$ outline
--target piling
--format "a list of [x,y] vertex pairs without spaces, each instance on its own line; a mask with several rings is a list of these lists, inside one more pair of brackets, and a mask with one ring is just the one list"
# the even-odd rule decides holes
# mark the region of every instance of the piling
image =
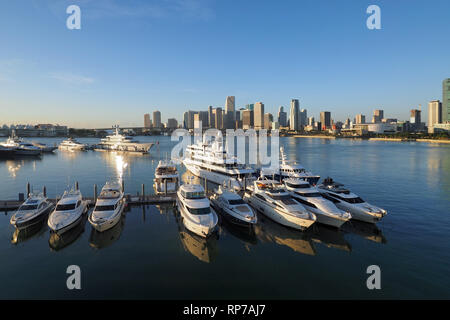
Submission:
[[143,183],[141,186],[142,200],[145,200],[145,186]]
[[167,195],[167,179],[164,179],[164,194]]
[[122,179],[121,183],[122,187],[122,192],[124,192],[124,182]]
[[30,184],[31,183],[27,182],[26,189],[26,196],[28,197],[30,193]]
[[75,186],[76,190],[79,190],[79,184],[77,180],[75,183]]
[[98,202],[97,201],[97,186],[98,185],[94,184],[94,203]]
[[204,179],[205,193],[209,192],[208,191],[207,179],[205,177]]
[[243,179],[244,187],[244,191],[248,190],[247,189],[247,179],[245,175]]
[[47,196],[46,187],[45,185],[43,188],[43,196],[46,197]]

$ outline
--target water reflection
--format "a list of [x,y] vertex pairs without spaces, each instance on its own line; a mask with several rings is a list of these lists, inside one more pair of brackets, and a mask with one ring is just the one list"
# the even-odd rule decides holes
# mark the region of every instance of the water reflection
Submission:
[[262,242],[271,242],[286,246],[299,253],[309,255],[315,255],[316,251],[311,241],[311,239],[306,233],[293,229],[283,226],[274,222],[260,214],[258,214],[258,223],[254,226],[256,235],[258,239]]
[[36,171],[36,161],[42,160],[39,158],[32,158],[34,159],[26,158],[17,158],[19,159],[10,160],[6,160],[5,163],[6,166],[9,174],[11,178],[16,178],[18,173],[21,169],[27,165],[31,164],[33,167],[33,171]]
[[12,236],[11,243],[14,244],[18,244],[26,241],[32,238],[41,236],[41,235],[45,234],[47,228],[44,228],[45,225],[46,227],[47,219],[42,219],[41,221],[35,224],[25,228],[21,229],[15,228],[15,230]]
[[329,248],[337,249],[349,252],[352,250],[351,246],[344,237],[344,233],[338,229],[325,226],[319,224],[315,224],[306,232],[311,238],[314,242],[322,244]]
[[345,232],[355,234],[364,238],[368,240],[383,244],[387,243],[387,240],[383,234],[381,229],[377,225],[363,222],[354,220],[352,220],[342,225],[342,230]]
[[254,228],[255,227],[249,226],[251,227],[244,227],[235,225],[229,222],[225,219],[219,218],[219,222],[221,227],[225,231],[245,243],[247,251],[251,250],[249,245],[256,245],[258,242]]
[[85,214],[77,225],[71,229],[59,235],[55,232],[51,232],[49,240],[49,245],[52,250],[58,251],[68,246],[76,241],[84,231],[87,218],[87,215]]
[[212,234],[209,238],[203,238],[196,235],[187,230],[184,225],[179,214],[180,213],[176,213],[176,219],[178,227],[179,236],[185,250],[194,256],[201,261],[207,263],[211,262],[217,257],[218,251],[217,245],[218,235],[217,233]]
[[119,239],[125,225],[125,216],[124,215],[114,227],[103,232],[99,232],[92,228],[91,231],[89,240],[90,246],[94,248],[99,249],[105,248],[111,245]]

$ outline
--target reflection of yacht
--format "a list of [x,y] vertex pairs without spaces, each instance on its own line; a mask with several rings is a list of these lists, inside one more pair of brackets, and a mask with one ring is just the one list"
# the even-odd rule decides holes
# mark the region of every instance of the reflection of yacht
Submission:
[[102,232],[107,230],[111,228],[118,223],[122,215],[126,202],[120,183],[116,182],[107,182],[104,187],[103,187],[95,205],[94,209],[89,216],[89,222],[97,231]]
[[9,147],[7,147],[0,145],[0,159],[12,159],[15,154],[15,148]]
[[104,248],[109,246],[119,239],[123,230],[125,223],[125,216],[122,216],[118,223],[114,226],[104,232],[97,232],[93,227],[91,232],[89,242],[91,247],[98,249]]
[[320,176],[313,174],[309,172],[301,165],[295,161],[291,161],[287,160],[283,147],[280,147],[280,155],[281,159],[279,169],[275,170],[271,168],[262,168],[261,175],[266,177],[271,178],[282,181],[286,178],[298,178],[307,181],[312,185],[316,185],[320,178]]
[[294,199],[301,203],[307,210],[315,214],[317,218],[317,222],[339,228],[342,225],[351,218],[350,214],[337,208],[333,202],[328,200],[323,197],[316,187],[310,185],[307,181],[296,178],[289,178],[284,180],[286,188],[290,193]]
[[62,150],[77,151],[82,151],[86,150],[87,146],[77,141],[73,138],[69,138],[61,142],[58,148]]
[[29,226],[22,229],[15,228],[11,241],[12,244],[16,244],[27,241],[27,240],[32,238],[35,236],[39,236],[45,233],[45,228],[42,228],[46,225],[46,221],[45,219],[41,219],[40,221],[35,224]]
[[[341,250],[349,252],[352,250],[351,246],[344,237],[344,233],[339,229],[332,228],[322,225],[318,224],[313,227],[308,231],[309,237],[310,235],[312,242],[319,243],[327,247]],[[344,224],[343,229],[346,225],[348,224]]]
[[179,180],[180,180],[176,166],[172,161],[166,161],[160,160],[155,171],[154,187],[156,194],[176,193],[179,185]]
[[186,228],[180,221],[179,217],[177,220],[180,238],[183,245],[184,249],[203,262],[210,263],[217,255],[217,235],[206,238],[198,236],[190,232]]
[[57,251],[62,249],[66,247],[76,241],[84,231],[85,228],[86,218],[87,217],[83,216],[80,221],[77,225],[66,232],[61,234],[59,233],[53,232],[50,234],[49,243],[50,248]]
[[221,138],[219,138],[210,144],[206,142],[189,145],[186,149],[186,154],[183,159],[183,163],[190,172],[199,177],[204,178],[214,183],[221,185],[225,184],[235,189],[240,190],[244,189],[244,184],[251,184],[254,180],[255,170],[244,166],[245,165],[239,163],[237,158],[229,155],[223,147],[223,143]]
[[368,240],[383,244],[387,243],[387,240],[380,229],[378,228],[376,224],[362,222],[357,220],[353,220],[349,223],[344,225],[342,229],[345,233],[346,232],[358,235]]
[[77,225],[81,221],[85,211],[87,207],[86,201],[83,201],[81,191],[72,189],[69,191],[65,191],[62,197],[58,202],[54,211],[50,215],[48,221],[48,225],[52,231],[61,234],[69,230]]
[[115,131],[113,135],[109,135],[102,139],[100,143],[95,146],[94,150],[99,151],[121,151],[126,152],[147,153],[153,145],[153,143],[142,143],[119,133],[119,126],[114,126]]
[[210,206],[210,202],[206,197],[204,189],[201,185],[195,184],[185,184],[179,187],[177,194],[177,200],[176,198],[177,206],[183,219],[183,222],[187,229],[194,233],[203,237],[207,237],[213,233],[216,229],[218,218],[215,212]]
[[286,246],[290,248],[296,252],[308,255],[315,255],[316,251],[310,238],[307,233],[303,233],[297,232],[291,228],[287,228],[274,222],[269,219],[265,217],[260,216],[259,222],[255,227],[255,232],[258,238],[262,242],[272,242],[281,245]]
[[251,248],[247,245],[256,245],[258,241],[255,232],[254,227],[250,228],[243,228],[235,224],[228,222],[228,220],[222,220],[221,225],[221,231],[227,232],[231,235],[237,238],[243,242],[245,243],[247,251]]
[[316,218],[314,214],[307,211],[300,203],[293,199],[287,190],[278,181],[261,178],[254,182],[254,186],[251,194],[246,193],[244,199],[254,208],[260,211],[266,216],[279,223],[286,226],[301,230],[303,230],[311,226],[316,220]]
[[48,202],[46,197],[42,194],[35,193],[31,193],[26,200],[19,208],[11,218],[9,222],[18,229],[22,229],[38,223],[48,216],[54,206],[52,203]]
[[348,211],[351,213],[353,219],[371,223],[375,223],[381,220],[387,213],[387,211],[366,202],[357,195],[344,188],[344,185],[334,181],[330,178],[326,178],[318,187],[318,189],[323,195],[327,199],[334,202],[337,207],[343,210]]
[[255,212],[251,208],[237,193],[223,188],[220,185],[218,189],[215,193],[210,199],[212,205],[217,212],[223,215],[223,217],[232,223],[242,226],[251,226],[257,223],[257,218]]

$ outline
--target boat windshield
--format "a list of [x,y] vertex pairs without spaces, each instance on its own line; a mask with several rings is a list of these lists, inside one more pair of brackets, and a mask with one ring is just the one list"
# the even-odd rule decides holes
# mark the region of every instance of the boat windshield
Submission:
[[247,204],[241,199],[231,199],[230,201],[229,199],[229,203],[230,205],[234,205]]
[[210,207],[200,208],[191,208],[187,207],[190,213],[196,215],[203,215],[211,213]]
[[71,210],[75,209],[76,204],[74,203],[72,204],[61,204],[57,205],[56,210],[57,211],[64,211]]
[[310,185],[306,183],[300,184],[290,183],[286,182],[286,185],[289,187],[298,189],[303,188],[310,188]]
[[113,205],[104,205],[100,206],[96,206],[94,210],[95,211],[113,211],[115,210],[115,206]]
[[22,205],[19,210],[20,211],[24,211],[33,210],[37,209],[38,205]]
[[304,197],[321,197],[321,194],[319,192],[315,192],[307,193],[296,192],[296,194],[297,194]]
[[345,200],[346,202],[354,204],[359,203],[363,203],[365,202],[362,198],[358,197],[354,198],[345,198]]
[[288,205],[294,205],[298,203],[294,200],[288,195],[282,195],[278,196],[270,195],[270,197],[274,200],[281,201],[283,204]]
[[184,195],[186,199],[200,199],[205,198],[205,193],[203,191],[200,191],[196,192],[185,192]]

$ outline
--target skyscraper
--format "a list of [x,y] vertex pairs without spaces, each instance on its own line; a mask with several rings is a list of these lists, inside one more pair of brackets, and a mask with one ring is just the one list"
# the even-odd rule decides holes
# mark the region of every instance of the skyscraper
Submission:
[[184,112],[183,115],[183,127],[184,129],[188,129],[188,119],[189,115],[188,112]]
[[284,107],[280,105],[278,115],[278,120],[279,126],[284,127],[287,125],[287,114],[288,113],[284,112]]
[[222,114],[223,116],[222,108],[218,107],[219,108],[215,108],[213,112],[214,114],[214,118],[215,128],[220,130],[223,129],[223,125]]
[[258,102],[254,104],[254,128],[257,130],[264,128],[264,105],[262,102]]
[[167,128],[172,129],[176,129],[178,127],[178,123],[176,119],[174,118],[169,118],[167,122]]
[[210,128],[214,128],[215,124],[214,123],[213,108],[214,107],[210,106],[208,108],[208,125]]
[[307,124],[307,110],[302,108],[299,114],[299,129],[302,130]]
[[378,109],[374,111],[374,114],[372,120],[373,123],[378,123],[382,122],[382,120],[384,117],[384,112],[385,111],[381,110]]
[[161,128],[161,115],[160,111],[154,111],[153,114],[153,127],[157,128]]
[[365,122],[365,115],[359,114],[357,114],[355,120],[356,120],[356,124],[364,124]]
[[442,107],[442,123],[449,122],[450,122],[450,78],[448,78],[443,81],[443,88]]
[[289,120],[290,126],[290,130],[298,131],[299,129],[299,100],[297,99],[292,99],[290,105],[290,116]]
[[253,128],[254,125],[253,120],[253,110],[247,109],[242,111],[242,128],[247,130],[248,129]]
[[429,102],[428,107],[428,132],[432,133],[434,132],[433,125],[437,124],[442,122],[442,103],[438,100],[434,100]]
[[264,116],[264,129],[268,129],[267,130],[271,129],[273,120],[273,117],[271,113],[265,113]]
[[235,96],[227,96],[225,104],[225,128],[228,129],[233,129],[235,126]]
[[331,112],[327,111],[324,111],[320,113],[320,121],[322,128],[328,129],[331,128]]
[[144,114],[144,127],[147,129],[151,128],[151,121],[150,116],[147,112],[147,114]]

